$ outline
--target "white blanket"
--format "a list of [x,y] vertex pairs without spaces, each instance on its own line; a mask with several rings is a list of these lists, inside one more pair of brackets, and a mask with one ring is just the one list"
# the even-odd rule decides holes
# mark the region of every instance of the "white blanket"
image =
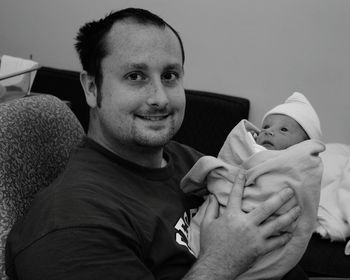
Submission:
[[[326,151],[320,154],[324,167],[324,169],[321,186],[321,193],[316,230],[322,237],[327,238],[333,241],[343,241],[350,236],[350,146],[348,145],[336,143],[326,144]],[[348,242],[345,249],[345,254],[350,255],[350,242]]]

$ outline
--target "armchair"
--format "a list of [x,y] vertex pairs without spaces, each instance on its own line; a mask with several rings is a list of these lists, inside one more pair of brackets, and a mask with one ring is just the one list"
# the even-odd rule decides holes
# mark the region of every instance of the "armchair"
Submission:
[[8,233],[15,221],[25,213],[35,193],[39,190],[49,185],[63,169],[69,157],[72,148],[76,146],[84,134],[82,126],[68,106],[56,97],[48,95],[42,95],[22,98],[0,104],[0,157],[1,161],[0,168],[0,279],[7,279],[5,272],[5,245]]

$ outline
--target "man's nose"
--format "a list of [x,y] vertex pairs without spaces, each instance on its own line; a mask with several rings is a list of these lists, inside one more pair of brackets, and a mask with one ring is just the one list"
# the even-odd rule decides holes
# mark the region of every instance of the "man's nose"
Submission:
[[156,81],[151,83],[149,91],[150,91],[149,94],[148,103],[150,106],[161,107],[166,107],[169,102],[168,98],[167,93],[161,81]]

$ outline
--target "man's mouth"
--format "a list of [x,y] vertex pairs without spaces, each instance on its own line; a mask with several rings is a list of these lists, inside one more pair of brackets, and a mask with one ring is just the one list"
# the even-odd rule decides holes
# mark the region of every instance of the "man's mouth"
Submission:
[[165,119],[170,115],[168,114],[163,114],[161,115],[135,115],[138,117],[145,120],[154,121],[160,121]]

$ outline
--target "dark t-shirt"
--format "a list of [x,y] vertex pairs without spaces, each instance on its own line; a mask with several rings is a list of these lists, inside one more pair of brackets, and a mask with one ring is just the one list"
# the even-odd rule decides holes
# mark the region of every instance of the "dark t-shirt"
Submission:
[[49,187],[40,192],[35,199],[28,214],[16,224],[10,234],[6,253],[8,273],[15,279],[72,279],[76,280],[83,279],[180,279],[189,269],[195,260],[187,247],[187,228],[191,217],[202,202],[201,198],[183,194],[179,187],[180,180],[202,154],[188,147],[172,141],[164,148],[164,155],[168,162],[166,168],[154,169],[142,167],[120,158],[89,139],[85,139],[84,143],[72,156],[64,173]]

